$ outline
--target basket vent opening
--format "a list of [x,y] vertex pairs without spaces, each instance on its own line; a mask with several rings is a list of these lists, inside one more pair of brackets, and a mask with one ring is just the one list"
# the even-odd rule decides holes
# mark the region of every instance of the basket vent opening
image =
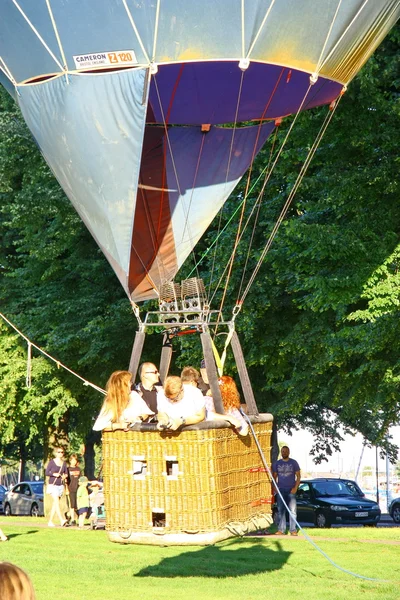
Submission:
[[165,527],[166,525],[166,517],[165,512],[157,511],[152,510],[152,523],[153,527]]

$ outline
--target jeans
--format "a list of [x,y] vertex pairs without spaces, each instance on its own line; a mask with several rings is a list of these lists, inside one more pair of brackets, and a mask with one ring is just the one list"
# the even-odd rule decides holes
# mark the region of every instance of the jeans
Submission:
[[[290,493],[290,490],[279,490],[283,497],[283,498],[290,510],[289,515],[289,524],[290,532],[297,532],[295,519],[297,518],[297,513],[296,494]],[[277,497],[278,515],[279,522],[278,525],[278,530],[284,533],[286,532],[286,517],[287,511],[283,503],[281,498],[278,493]]]

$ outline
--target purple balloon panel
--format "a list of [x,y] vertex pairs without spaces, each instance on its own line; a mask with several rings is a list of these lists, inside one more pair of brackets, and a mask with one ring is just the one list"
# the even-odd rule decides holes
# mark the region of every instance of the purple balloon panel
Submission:
[[330,103],[340,94],[343,85],[320,77],[314,85],[310,87],[310,74],[285,67],[252,62],[246,71],[240,71],[237,62],[209,62],[172,64],[160,66],[157,74],[153,77],[150,88],[148,122],[175,124],[199,124],[203,123],[218,124],[239,122],[263,119],[272,119],[296,113],[304,101],[302,110]]

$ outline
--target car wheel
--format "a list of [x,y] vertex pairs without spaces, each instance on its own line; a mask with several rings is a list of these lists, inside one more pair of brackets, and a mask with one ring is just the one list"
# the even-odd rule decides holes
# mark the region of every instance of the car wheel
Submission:
[[330,528],[331,524],[323,512],[320,511],[316,513],[315,519],[315,523],[316,527],[321,528]]
[[30,515],[33,517],[38,517],[39,515],[39,508],[37,504],[35,503],[33,503],[30,510]]
[[4,515],[7,516],[11,516],[12,512],[11,514],[11,509],[10,504],[6,503],[4,507]]
[[391,514],[392,518],[395,523],[400,523],[400,505],[398,504],[396,504],[393,508]]

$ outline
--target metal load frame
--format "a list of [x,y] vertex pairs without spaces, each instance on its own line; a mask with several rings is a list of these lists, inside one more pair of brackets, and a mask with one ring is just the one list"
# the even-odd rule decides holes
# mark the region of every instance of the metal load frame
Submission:
[[206,294],[203,281],[197,278],[191,278],[180,283],[169,282],[163,285],[160,292],[159,311],[149,311],[146,315],[144,321],[141,321],[138,308],[133,308],[139,323],[139,329],[136,333],[131,355],[129,370],[135,380],[141,359],[147,328],[154,327],[162,327],[164,335],[159,368],[161,382],[168,374],[172,356],[172,349],[171,338],[181,333],[199,333],[203,351],[204,360],[215,408],[218,413],[224,414],[224,410],[218,382],[219,378],[212,345],[210,330],[221,326],[228,327],[228,332],[232,334],[231,345],[247,409],[248,415],[257,417],[259,413],[253,392],[241,345],[234,327],[234,321],[224,321],[219,311],[210,309],[207,303]]

